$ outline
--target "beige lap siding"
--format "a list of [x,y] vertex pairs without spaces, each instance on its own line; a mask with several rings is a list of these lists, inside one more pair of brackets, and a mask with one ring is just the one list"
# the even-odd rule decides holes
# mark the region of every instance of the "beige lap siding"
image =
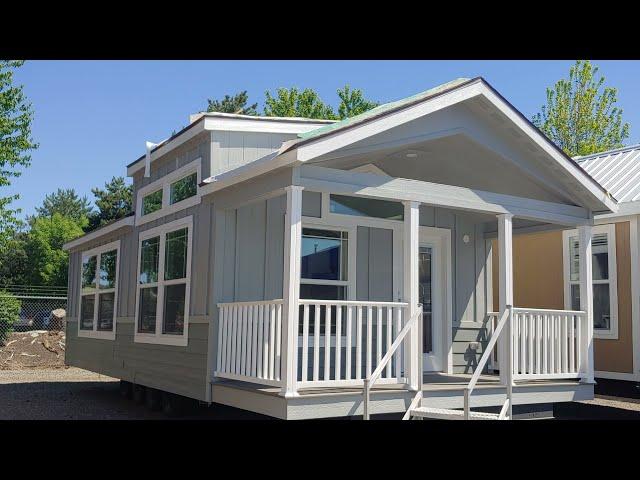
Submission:
[[[562,231],[551,231],[515,236],[513,240],[514,302],[517,307],[564,309],[564,293]],[[629,222],[616,223],[616,250],[618,305],[618,340],[594,339],[594,354],[595,370],[600,371],[627,373],[633,373],[633,350],[631,330],[631,287]],[[499,300],[497,241],[493,240],[493,296],[494,310],[498,308]]]

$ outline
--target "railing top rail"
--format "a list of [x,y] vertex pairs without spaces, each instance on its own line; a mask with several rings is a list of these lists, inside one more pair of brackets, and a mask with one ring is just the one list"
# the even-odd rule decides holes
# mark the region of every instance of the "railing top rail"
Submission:
[[564,310],[546,309],[532,308],[514,307],[513,309],[514,313],[544,313],[557,314],[580,315],[586,315],[586,312],[582,311],[572,310]]
[[282,304],[284,299],[273,299],[271,300],[259,300],[251,301],[229,302],[222,302],[217,304],[218,307],[235,306],[251,306],[255,305],[278,304]]
[[303,305],[305,304],[312,305],[332,305],[355,306],[379,306],[402,307],[407,307],[409,303],[403,302],[396,302],[374,301],[357,301],[335,300],[327,300],[305,299],[300,299],[299,303]]

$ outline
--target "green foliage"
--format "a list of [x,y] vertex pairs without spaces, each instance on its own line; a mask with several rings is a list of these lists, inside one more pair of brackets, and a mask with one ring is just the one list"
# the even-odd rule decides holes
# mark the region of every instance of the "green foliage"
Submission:
[[162,207],[163,190],[161,189],[147,195],[143,197],[142,204],[142,215],[145,215],[161,209]]
[[570,156],[586,155],[621,147],[625,139],[629,137],[629,124],[622,122],[622,109],[615,106],[617,101],[617,89],[610,87],[604,87],[604,77],[598,75],[598,67],[593,65],[588,61],[577,61],[570,69],[569,78],[559,80],[553,88],[546,88],[547,103],[532,119],[533,123],[545,133],[553,142]]
[[301,91],[294,87],[289,89],[285,88],[278,88],[275,96],[272,96],[269,92],[265,92],[265,102],[264,113],[266,116],[289,117],[300,117],[318,119],[338,119],[330,105],[325,104],[314,90],[310,89],[305,89]]
[[113,221],[124,217],[132,211],[132,201],[133,185],[126,185],[123,177],[113,177],[110,182],[105,183],[105,189],[93,188],[92,191],[95,197],[95,204],[98,210],[91,215],[90,220],[89,231]]
[[92,209],[86,196],[82,197],[78,196],[74,189],[58,189],[55,193],[47,194],[41,206],[36,208],[36,216],[45,217],[51,217],[54,213],[58,213],[64,216],[71,218],[76,221],[79,225],[84,226],[88,225],[88,219],[92,212]]
[[[23,93],[23,87],[14,85],[13,80],[14,70],[22,66],[24,62],[16,61],[0,60],[0,187],[10,186],[12,178],[20,176],[21,172],[18,168],[30,166],[31,157],[29,152],[38,146],[31,137],[31,126],[33,118],[33,109]],[[16,195],[4,197],[0,195],[0,245],[14,232],[21,227],[21,223],[17,216],[20,210],[11,208],[11,202],[20,197]]]
[[337,94],[341,101],[338,108],[338,114],[340,119],[349,118],[360,114],[377,107],[380,103],[365,99],[362,90],[358,89],[351,89],[349,85],[345,85],[342,89],[337,89]]
[[10,284],[26,285],[28,282],[29,256],[26,247],[27,233],[23,232],[14,232],[4,243],[2,248],[0,248],[0,289]]
[[238,93],[232,96],[227,95],[221,100],[217,100],[207,99],[208,103],[207,112],[218,112],[236,114],[253,115],[257,115],[257,103],[247,106],[248,98],[247,90]]
[[67,286],[68,253],[62,250],[63,245],[84,233],[82,229],[73,219],[55,213],[50,217],[36,217],[32,223],[31,228],[27,235],[25,248],[29,255],[27,261],[28,283],[34,285]]
[[170,194],[170,203],[173,204],[193,196],[197,194],[197,174],[194,172],[193,174],[183,178],[172,184]]
[[7,336],[12,330],[12,325],[18,320],[21,306],[21,302],[15,297],[9,293],[3,290],[0,290],[0,346],[2,346]]

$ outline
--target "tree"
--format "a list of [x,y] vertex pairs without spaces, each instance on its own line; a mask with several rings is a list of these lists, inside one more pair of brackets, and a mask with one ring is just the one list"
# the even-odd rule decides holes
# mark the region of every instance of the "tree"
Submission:
[[289,117],[301,117],[317,119],[335,119],[337,118],[331,106],[324,103],[313,89],[305,89],[301,91],[294,87],[289,89],[285,88],[278,88],[274,98],[268,91],[264,93],[266,97],[265,102],[264,113],[266,116]]
[[123,177],[113,177],[110,182],[105,183],[105,189],[95,188],[91,190],[95,197],[95,204],[98,210],[91,215],[89,229],[92,230],[112,221],[122,218],[132,212],[132,195],[133,189],[132,185],[126,185]]
[[12,284],[17,285],[24,285],[28,284],[30,279],[28,273],[30,265],[29,260],[29,255],[26,246],[26,242],[28,235],[25,231],[14,232],[4,243],[4,247],[0,253],[0,289]]
[[341,101],[338,108],[338,114],[340,119],[349,118],[360,114],[377,107],[380,103],[365,99],[362,90],[358,89],[351,89],[349,85],[345,85],[342,89],[338,89],[337,93]]
[[41,206],[36,208],[36,216],[45,217],[50,217],[55,213],[59,213],[62,215],[73,219],[82,226],[86,226],[89,217],[92,211],[92,209],[86,196],[79,197],[74,189],[58,189],[55,193],[47,194]]
[[610,87],[604,87],[604,77],[598,75],[598,67],[593,65],[588,61],[578,61],[570,68],[569,78],[559,80],[553,88],[547,88],[546,94],[547,100],[546,105],[542,106],[541,113],[536,114],[532,120],[553,142],[570,156],[582,156],[621,147],[625,139],[629,137],[629,124],[622,122],[622,109],[617,107],[617,89]]
[[[0,187],[9,186],[12,178],[20,176],[21,172],[18,168],[30,166],[31,158],[29,152],[38,146],[31,137],[31,126],[33,118],[33,109],[23,93],[23,87],[14,85],[13,80],[14,70],[22,66],[24,62],[16,61],[0,60]],[[11,202],[19,198],[18,194],[4,197],[0,195],[0,244],[8,238],[21,223],[17,216],[21,209],[10,209]]]
[[8,292],[0,289],[0,347],[4,346],[5,340],[12,331],[13,324],[18,320],[21,307],[21,302],[14,296]]
[[63,216],[59,213],[55,213],[50,217],[35,217],[27,236],[25,249],[28,253],[28,265],[29,283],[33,285],[62,286],[67,286],[68,253],[62,249],[63,245],[84,233],[82,229],[73,219]]
[[218,112],[236,114],[253,115],[257,115],[257,103],[247,106],[248,98],[247,90],[238,93],[232,96],[227,95],[221,100],[215,100],[207,99],[208,103],[207,112]]

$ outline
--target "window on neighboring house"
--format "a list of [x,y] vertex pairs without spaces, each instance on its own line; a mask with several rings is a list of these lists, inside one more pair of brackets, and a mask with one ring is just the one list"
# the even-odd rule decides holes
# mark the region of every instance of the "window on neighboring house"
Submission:
[[195,205],[201,201],[198,192],[198,185],[201,180],[201,159],[199,158],[171,172],[138,190],[136,204],[136,224],[140,225]]
[[142,215],[147,215],[154,212],[160,210],[162,207],[163,191],[164,190],[160,189],[143,197],[142,204]]
[[[615,225],[605,225],[593,227],[592,242],[593,312],[594,336],[605,338],[617,338],[617,293],[615,247]],[[564,233],[564,246],[566,262],[565,271],[565,307],[574,310],[580,310],[579,245],[578,232],[575,230]]]
[[98,338],[115,339],[115,320],[117,301],[117,284],[119,260],[119,241],[82,253],[81,279],[81,291],[79,321],[79,336],[94,337]]
[[[301,273],[300,298],[305,299],[340,300],[347,300],[348,291],[348,232],[344,231],[312,228],[303,228],[302,234],[301,257]],[[320,328],[323,332],[324,326],[325,309],[321,308]],[[313,331],[315,310],[311,310],[310,325]],[[335,307],[332,307],[332,318],[336,318]],[[335,323],[332,323],[332,329],[335,330]]]
[[138,293],[136,319],[136,341],[143,342],[187,346],[188,305],[190,277],[190,258],[192,217],[186,217],[141,233],[138,274]]

